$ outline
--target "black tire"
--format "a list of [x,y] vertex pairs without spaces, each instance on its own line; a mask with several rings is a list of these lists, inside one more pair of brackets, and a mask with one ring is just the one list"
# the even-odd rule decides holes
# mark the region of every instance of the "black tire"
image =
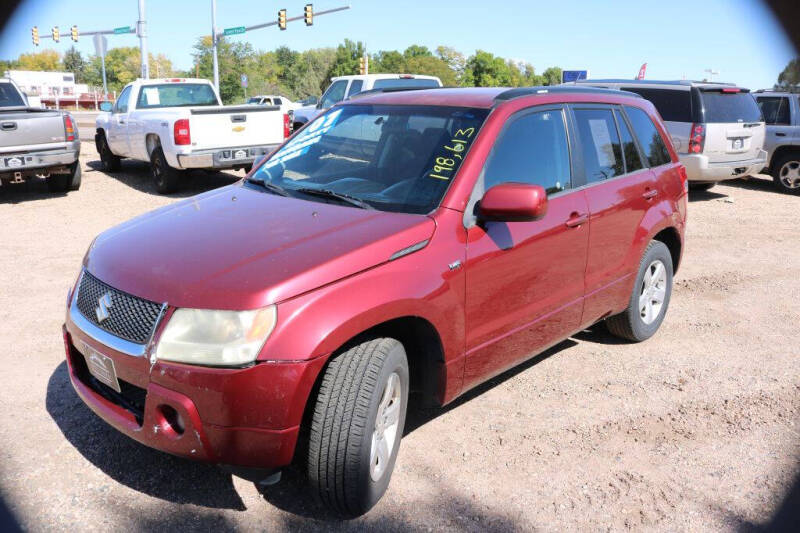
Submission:
[[714,182],[689,182],[689,189],[692,191],[708,191],[717,184]]
[[48,188],[51,192],[61,192],[74,191],[79,189],[81,181],[81,168],[78,160],[70,166],[70,170],[68,174],[51,174],[46,181]]
[[[607,318],[606,324],[609,331],[616,336],[635,342],[640,342],[646,340],[656,333],[663,321],[669,305],[673,281],[673,265],[670,252],[666,245],[659,241],[651,241],[642,257],[627,309],[620,314]],[[639,303],[640,297],[643,293],[643,283],[648,270],[652,268],[656,261],[660,261],[666,270],[665,293],[662,304],[657,316],[649,323],[643,319]]]
[[96,141],[97,148],[100,155],[102,165],[104,172],[115,172],[120,170],[121,166],[121,158],[113,154],[108,144],[106,137],[104,133],[98,133]]
[[156,189],[159,194],[167,194],[175,192],[178,188],[181,180],[181,173],[177,170],[169,166],[164,155],[161,147],[157,146],[152,152],[150,157],[151,165],[151,174],[153,178]]
[[786,173],[791,172],[795,173],[800,171],[800,152],[787,153],[780,156],[775,160],[772,166],[771,173],[774,182],[777,189],[782,192],[795,195],[800,195],[800,182],[796,182],[796,186],[792,187],[782,179],[782,173]]
[[252,163],[245,166],[241,169],[246,173],[244,174],[249,174],[251,171],[253,167]]
[[[315,404],[309,436],[307,470],[310,483],[325,506],[345,517],[355,517],[363,514],[373,507],[386,491],[391,477],[404,427],[409,390],[409,373],[405,351],[401,343],[392,338],[378,338],[360,344],[333,358],[325,369]],[[401,393],[399,402],[398,425],[391,449],[377,479],[373,481],[371,452],[379,406],[386,386],[393,374],[392,382],[399,385]]]

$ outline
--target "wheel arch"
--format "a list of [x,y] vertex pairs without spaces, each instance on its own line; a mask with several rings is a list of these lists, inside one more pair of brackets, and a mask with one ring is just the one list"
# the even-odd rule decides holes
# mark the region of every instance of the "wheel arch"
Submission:
[[668,226],[657,233],[653,236],[652,240],[660,241],[666,245],[670,253],[673,265],[673,273],[677,272],[682,256],[682,242],[677,229],[671,226]]
[[145,137],[145,146],[148,157],[152,155],[153,150],[155,150],[159,146],[161,146],[160,136],[155,133],[147,133]]

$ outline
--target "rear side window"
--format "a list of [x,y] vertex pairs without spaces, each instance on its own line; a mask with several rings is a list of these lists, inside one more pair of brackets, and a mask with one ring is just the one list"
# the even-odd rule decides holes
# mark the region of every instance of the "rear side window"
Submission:
[[638,139],[650,167],[656,167],[671,162],[671,158],[664,140],[649,116],[643,110],[633,107],[626,106],[625,109],[630,120],[633,129]]
[[330,107],[344,99],[345,92],[348,82],[345,80],[338,80],[331,85],[321,99],[321,107],[326,108]]
[[25,104],[22,98],[12,85],[11,83],[0,83],[0,107],[11,107],[24,106]]
[[541,185],[549,195],[570,188],[570,163],[567,136],[564,118],[562,110],[551,110],[527,114],[514,120],[505,128],[493,149],[484,174],[484,185],[486,189],[501,183],[515,182]]
[[656,108],[664,121],[685,122],[693,122],[692,117],[691,94],[689,90],[655,89],[632,87],[624,87],[622,90],[630,91],[640,95],[651,102]]
[[747,92],[728,93],[719,91],[701,91],[701,96],[704,112],[704,123],[733,123],[742,122],[749,123],[762,121],[761,111],[752,96]]
[[398,78],[396,79],[384,79],[376,80],[373,85],[374,89],[396,88],[417,87],[426,88],[439,87],[440,85],[437,80],[431,79],[407,78]]
[[764,117],[765,123],[773,125],[786,125],[790,124],[790,100],[786,97],[759,97],[757,100],[758,105]]
[[281,98],[274,98],[273,100],[273,104],[276,105],[280,106],[283,103]]
[[599,182],[625,173],[620,142],[612,112],[608,109],[575,109],[574,112],[578,133],[581,143],[586,179],[587,183]]
[[361,92],[363,84],[363,80],[353,80],[350,85],[348,96],[351,96]]
[[639,152],[629,129],[621,114],[615,110],[614,115],[618,125],[622,142],[623,152],[627,173],[634,172],[643,168],[643,166]]

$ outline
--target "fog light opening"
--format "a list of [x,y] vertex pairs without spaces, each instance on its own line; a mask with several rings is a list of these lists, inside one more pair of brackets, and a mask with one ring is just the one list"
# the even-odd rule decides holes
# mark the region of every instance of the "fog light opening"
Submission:
[[160,412],[166,423],[176,434],[181,435],[185,432],[185,425],[181,415],[172,407],[168,405],[160,405],[159,408]]

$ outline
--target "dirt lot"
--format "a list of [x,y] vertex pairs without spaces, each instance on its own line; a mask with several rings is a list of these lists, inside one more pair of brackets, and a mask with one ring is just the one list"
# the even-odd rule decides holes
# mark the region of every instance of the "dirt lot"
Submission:
[[0,420],[0,489],[6,504],[27,530],[227,529],[262,530],[298,529],[465,530],[596,530],[600,529],[733,530],[768,523],[797,477],[800,454],[800,293],[799,198],[776,194],[767,180],[738,181],[692,197],[687,245],[667,319],[658,335],[641,345],[622,344],[601,330],[584,332],[475,391],[444,410],[413,411],[390,488],[382,502],[365,517],[345,524],[334,521],[313,504],[297,471],[286,471],[283,482],[260,493],[252,483],[227,475],[214,467],[188,462],[146,448],[107,427],[80,402],[67,380],[61,335],[65,295],[77,273],[84,251],[96,233],[142,212],[238,179],[242,173],[192,176],[189,188],[175,197],[155,196],[144,165],[125,161],[122,172],[113,176],[100,172],[94,146],[84,142],[82,189],[66,196],[49,194],[43,182],[0,189],[0,225],[3,243],[0,264],[0,333],[4,346]]

